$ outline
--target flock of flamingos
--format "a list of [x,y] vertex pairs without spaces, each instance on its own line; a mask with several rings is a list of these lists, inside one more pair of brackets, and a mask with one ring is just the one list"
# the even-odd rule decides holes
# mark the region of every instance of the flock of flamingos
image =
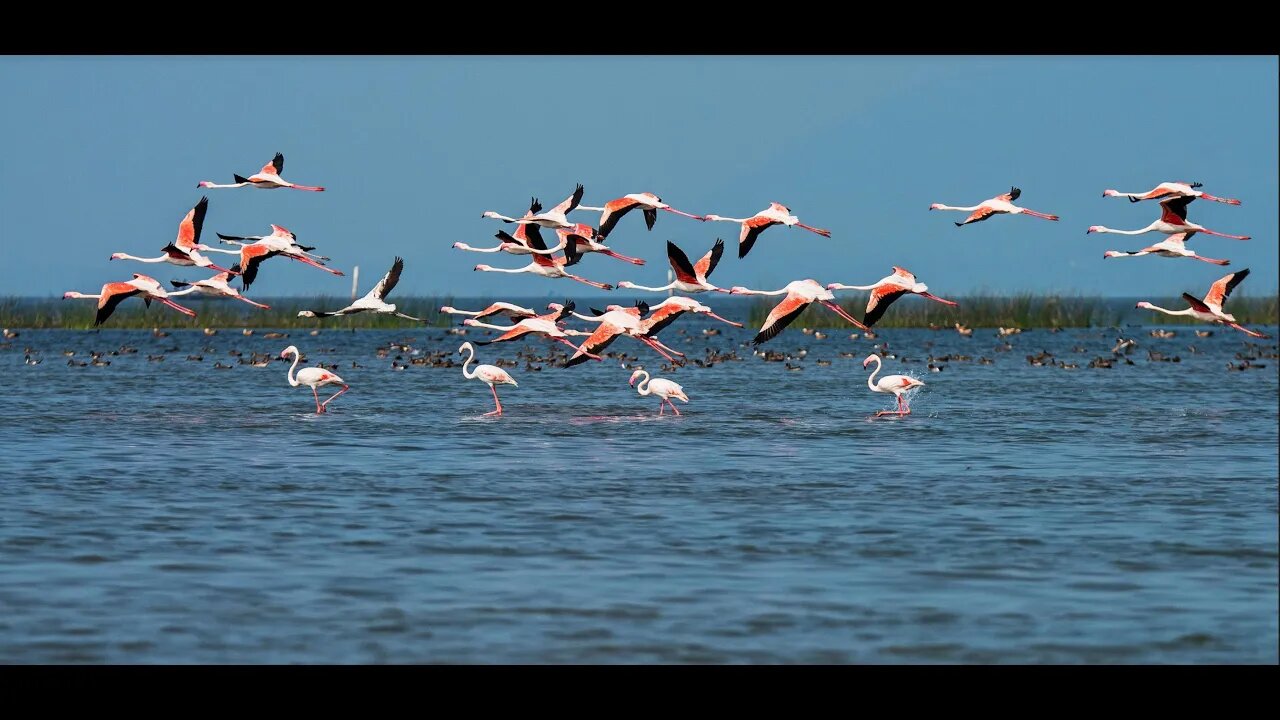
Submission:
[[[597,253],[639,266],[644,260],[619,254],[603,243],[624,216],[638,208],[651,231],[660,210],[697,220],[739,223],[738,258],[745,258],[765,230],[776,225],[801,228],[828,238],[831,231],[804,224],[779,202],[747,218],[689,214],[671,207],[651,192],[628,194],[597,207],[581,205],[584,189],[580,183],[569,197],[545,212],[536,198],[520,218],[487,211],[481,216],[517,226],[512,233],[497,231],[498,246],[481,249],[457,242],[453,247],[468,251],[531,256],[528,266],[510,269],[477,264],[475,271],[536,274],[549,278],[566,278],[608,291],[615,287],[568,272],[588,253]],[[192,283],[172,281],[175,291],[166,291],[156,279],[135,272],[131,280],[104,284],[97,295],[67,292],[63,299],[97,299],[95,326],[102,324],[126,298],[138,296],[148,305],[154,300],[194,318],[196,313],[171,299],[192,293],[233,298],[265,309],[229,284],[238,275],[244,291],[255,281],[261,262],[280,255],[341,277],[342,272],[324,265],[329,258],[312,253],[315,248],[298,244],[295,234],[276,224],[266,236],[217,236],[238,250],[220,249],[199,243],[209,200],[204,196],[182,219],[176,240],[163,248],[161,256],[146,258],[115,252],[110,258],[206,268],[218,274]],[[671,296],[652,306],[642,301],[630,308],[612,304],[590,316],[576,313],[574,303],[551,303],[544,314],[503,301],[473,312],[443,306],[441,312],[470,316],[463,324],[503,331],[484,345],[540,335],[574,348],[564,367],[602,358],[600,353],[621,335],[636,339],[676,366],[684,355],[658,341],[657,334],[686,312],[701,314],[741,328],[740,324],[716,315],[710,307],[689,297]],[[753,341],[756,346],[774,338],[815,301],[858,328],[869,330],[895,301],[910,293],[955,307],[958,303],[935,296],[906,269],[895,265],[891,274],[870,285],[821,284],[812,279],[797,280],[776,291],[716,287],[709,280],[724,253],[724,240],[719,240],[695,263],[675,243],[667,242],[667,256],[676,279],[664,286],[648,287],[624,281],[616,287],[658,292],[676,290],[690,294],[713,292],[742,295],[784,296],[769,314]],[[1163,209],[1160,218],[1144,228],[1126,231],[1091,225],[1086,232],[1137,235],[1155,231],[1168,236],[1163,241],[1136,251],[1106,251],[1103,258],[1155,255],[1225,265],[1230,261],[1203,257],[1185,246],[1196,233],[1248,241],[1249,237],[1212,231],[1187,220],[1187,205],[1198,199],[1239,206],[1240,200],[1212,196],[1200,190],[1200,183],[1163,182],[1150,191],[1132,194],[1105,189],[1103,197],[1126,197],[1131,203],[1157,199]],[[1137,307],[1229,326],[1259,339],[1270,336],[1241,326],[1222,308],[1230,293],[1250,272],[1245,268],[1214,281],[1203,299],[1183,292],[1188,308],[1175,311],[1139,301]],[[294,359],[287,375],[289,385],[311,387],[318,414],[350,387],[336,374],[319,366],[296,369],[302,354],[291,344],[279,356]],[[331,311],[302,310],[298,316],[320,318],[364,312],[383,313],[421,322],[386,301],[404,269],[400,257],[369,293],[345,307]],[[1060,217],[1013,205],[1022,192],[1014,186],[1010,191],[966,208],[933,203],[929,210],[950,210],[970,213],[957,227],[983,221],[1000,214],[1022,214],[1056,222]],[[224,185],[201,181],[198,188],[290,189],[319,192],[326,188],[296,184],[283,179],[284,156],[278,152],[259,172]],[[910,415],[905,393],[925,383],[903,374],[878,378],[881,357],[873,352],[862,365],[876,364],[867,382],[871,391],[895,395],[897,409],[878,411],[873,417]],[[462,367],[464,377],[478,379],[490,387],[496,408],[485,415],[502,415],[496,385],[518,385],[506,370],[486,363],[467,369],[475,359],[475,346],[465,341],[457,352],[468,355]],[[640,394],[660,397],[660,416],[668,405],[679,416],[673,399],[689,402],[681,385],[636,369],[628,381]],[[833,301],[838,290],[869,291],[870,296],[861,322]],[[598,227],[568,220],[573,211],[601,212]],[[237,254],[239,260],[228,269],[213,263],[205,253]],[[569,316],[597,325],[591,333],[563,327]],[[341,384],[341,390],[321,402],[318,387]],[[540,233],[543,228],[556,231],[557,243],[549,248]],[[514,325],[492,325],[482,320],[506,315]],[[576,346],[568,337],[585,337]]]

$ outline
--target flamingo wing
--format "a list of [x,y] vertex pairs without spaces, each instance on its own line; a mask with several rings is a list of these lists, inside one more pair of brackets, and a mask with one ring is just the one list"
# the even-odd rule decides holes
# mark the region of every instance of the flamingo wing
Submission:
[[1193,309],[1199,312],[1209,314],[1215,314],[1211,308],[1204,302],[1185,292],[1182,295],[1183,299],[1187,301]]
[[[998,212],[994,208],[987,206],[982,206],[969,215],[963,222],[955,223],[958,226],[983,221],[988,219]],[[1005,195],[997,199],[1002,199],[1008,196]]]
[[606,237],[612,230],[620,219],[631,210],[638,206],[638,202],[632,199],[623,197],[610,201],[606,205],[597,234],[600,238]]
[[391,268],[375,286],[371,292],[371,295],[383,301],[394,288],[398,282],[403,268],[403,261],[401,257],[396,256]]
[[514,340],[533,331],[521,322],[511,329],[499,336],[489,341],[476,341],[476,345],[485,345],[493,343],[502,342]]
[[550,212],[564,214],[566,214],[574,209],[580,203],[584,190],[583,185],[578,183],[572,195],[553,208]]
[[680,306],[664,306],[655,311],[650,317],[641,322],[640,334],[647,336],[652,336],[664,329],[687,310]]
[[531,201],[529,209],[526,214],[526,217],[528,217],[538,213],[542,210],[542,206],[539,200],[535,196]]
[[109,283],[103,286],[97,309],[94,326],[101,325],[115,310],[122,301],[143,291],[129,283]]
[[907,289],[901,286],[887,284],[879,286],[872,292],[864,313],[863,324],[870,327],[882,316],[890,305],[906,293]]
[[758,345],[768,341],[777,335],[787,326],[809,305],[811,301],[793,293],[789,293],[785,299],[772,309],[760,331],[753,340],[753,344]]
[[768,217],[757,216],[748,219],[742,223],[739,241],[739,258],[743,258],[750,252],[761,232],[771,226],[778,223],[778,221]]
[[261,245],[255,244],[243,246],[241,252],[241,264],[244,270],[241,276],[243,290],[247,290],[256,278],[260,264],[266,259],[280,253]]
[[1251,270],[1245,269],[1227,275],[1212,284],[1204,299],[1204,304],[1221,308],[1233,289],[1243,281],[1248,275]]
[[693,268],[698,277],[705,281],[716,267],[723,253],[724,247],[724,241],[718,238],[710,251],[705,255],[695,264]]
[[667,241],[667,248],[669,264],[679,280],[682,282],[698,284],[697,274],[693,266],[684,252],[671,241]]
[[643,211],[645,222],[648,230],[652,230],[656,222],[657,216],[657,210],[652,208],[645,208]]
[[1020,197],[1021,191],[1018,187],[1011,187],[1011,190],[1007,193],[998,196],[994,199],[1012,202],[1016,200]]
[[1162,213],[1161,220],[1172,225],[1180,225],[1185,223],[1187,214],[1187,205],[1195,200],[1195,197],[1189,196],[1184,197],[1174,197],[1161,201],[1160,204],[1163,208]]
[[263,174],[273,174],[278,176],[283,171],[284,159],[282,153],[277,152],[274,157],[273,160],[263,166],[259,172]]
[[184,250],[192,249],[199,241],[208,205],[208,199],[206,195],[188,212],[180,224],[175,245]]
[[606,320],[600,323],[596,330],[579,345],[581,349],[577,352],[566,362],[564,367],[569,367],[587,361],[586,353],[598,354],[612,343],[618,336],[624,332],[623,328]]

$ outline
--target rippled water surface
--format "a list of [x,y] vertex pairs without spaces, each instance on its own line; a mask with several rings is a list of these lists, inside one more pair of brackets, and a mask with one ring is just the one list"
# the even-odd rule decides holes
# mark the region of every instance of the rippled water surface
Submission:
[[[0,351],[8,404],[0,419],[0,662],[174,663],[569,662],[1148,663],[1277,663],[1277,362],[1274,340],[1261,341],[1260,369],[1228,370],[1249,339],[1226,329],[1200,339],[1185,325],[1169,340],[1126,327],[1139,346],[1110,370],[1085,367],[1093,357],[1110,357],[1117,330],[1032,331],[1000,341],[992,331],[883,330],[874,342],[834,330],[824,340],[792,328],[763,348],[808,355],[776,363],[751,356],[751,329],[705,336],[709,322],[684,318],[662,333],[666,343],[700,359],[708,346],[744,359],[665,372],[648,349],[626,338],[611,346],[683,385],[691,400],[681,417],[657,417],[658,400],[636,395],[618,358],[576,367],[508,368],[521,385],[500,389],[506,416],[492,419],[489,390],[454,367],[412,366],[400,372],[375,350],[395,340],[429,353],[454,350],[463,338],[432,330],[298,332],[285,339],[179,331],[160,339],[145,331],[24,331]],[[285,362],[242,366],[230,351],[277,353],[289,343],[336,368],[352,388],[318,417],[308,389],[287,386]],[[890,343],[886,372],[915,374],[925,381],[907,418],[867,419],[893,399],[869,392],[861,362],[874,343]],[[482,363],[554,347],[537,340],[479,348]],[[103,356],[110,366],[67,365],[124,345],[138,352]],[[1030,365],[1025,357],[1046,351],[1077,369]],[[931,373],[927,356],[969,355]],[[1151,361],[1152,349],[1180,362]]]

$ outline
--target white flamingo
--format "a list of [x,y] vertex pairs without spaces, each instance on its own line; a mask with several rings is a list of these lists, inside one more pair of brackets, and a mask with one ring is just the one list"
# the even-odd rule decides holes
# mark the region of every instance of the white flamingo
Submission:
[[880,417],[884,415],[891,415],[904,416],[910,414],[910,408],[902,395],[915,387],[923,387],[925,383],[909,376],[897,374],[885,376],[877,382],[875,378],[881,369],[881,357],[876,354],[871,354],[864,359],[863,364],[864,369],[874,361],[877,366],[868,378],[867,385],[873,392],[890,393],[896,397],[897,403],[897,410],[893,411],[882,410],[877,412],[874,417]]
[[[671,400],[673,397],[687,403],[688,398],[683,389],[679,384],[664,378],[650,378],[649,373],[643,369],[634,371],[630,377],[629,385],[634,386],[640,396],[653,394],[661,398],[659,415],[662,415],[666,405],[670,405],[673,411],[677,416],[682,415]],[[643,377],[640,383],[636,384],[637,379]]]
[[[305,385],[311,388],[315,397],[317,414],[327,413],[327,405],[338,396],[346,392],[349,388],[345,381],[334,373],[320,367],[307,367],[296,372],[296,378],[294,372],[300,360],[300,353],[297,347],[291,345],[280,352],[280,357],[286,359],[291,352],[294,356],[294,360],[287,374],[289,384],[293,387]],[[342,389],[327,399],[323,403],[319,400],[317,388],[329,384],[342,384]]]
[[487,384],[490,388],[495,401],[495,410],[484,414],[485,416],[494,415],[502,415],[502,407],[496,391],[496,384],[509,384],[518,387],[517,382],[504,370],[496,366],[485,364],[478,365],[474,371],[468,372],[467,366],[475,360],[475,350],[470,342],[464,342],[458,349],[458,354],[469,353],[463,365],[463,374],[465,378],[470,379],[475,378]]

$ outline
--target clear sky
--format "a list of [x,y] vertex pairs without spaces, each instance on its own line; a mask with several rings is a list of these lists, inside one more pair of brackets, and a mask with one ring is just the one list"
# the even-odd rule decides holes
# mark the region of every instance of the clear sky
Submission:
[[[211,201],[203,236],[266,234],[269,222],[287,226],[343,270],[361,266],[361,293],[401,254],[407,263],[397,295],[580,296],[596,292],[572,281],[471,272],[478,261],[509,268],[526,264],[524,257],[454,251],[454,241],[489,246],[501,223],[479,217],[485,209],[519,216],[532,194],[551,207],[582,182],[585,204],[597,205],[630,192],[652,191],[682,211],[746,217],[779,200],[807,223],[832,230],[831,240],[794,228],[770,228],[744,261],[736,257],[737,226],[662,214],[650,233],[637,213],[624,218],[608,240],[617,251],[649,260],[644,268],[590,255],[577,268],[599,282],[666,283],[665,240],[672,239],[696,258],[719,236],[730,245],[713,281],[773,290],[796,278],[869,285],[901,264],[942,296],[984,291],[1052,291],[1120,296],[1198,294],[1226,270],[1195,261],[1152,257],[1102,260],[1106,249],[1136,250],[1165,236],[1085,235],[1090,224],[1135,230],[1158,217],[1159,205],[1101,197],[1103,188],[1142,192],[1165,180],[1200,181],[1205,192],[1242,199],[1239,208],[1197,200],[1188,218],[1209,228],[1254,237],[1246,242],[1198,235],[1190,247],[1254,272],[1242,290],[1262,294],[1277,289],[1278,76],[1275,56],[1178,56],[518,57],[0,57],[0,135],[6,139],[0,177],[0,295],[54,296],[145,272],[163,280],[204,276],[195,269],[107,260],[115,250],[151,257],[174,238],[178,221],[206,191]],[[351,282],[283,259],[266,263],[251,295],[348,294]],[[931,202],[972,206],[1013,186],[1023,189],[1018,204],[1063,217],[1057,224],[1025,216],[1002,216],[957,229],[962,213],[926,211]],[[224,183],[256,171],[278,151],[286,155],[285,179],[328,187],[327,192],[196,189],[200,179]],[[598,214],[573,213],[581,222],[598,223]]]

